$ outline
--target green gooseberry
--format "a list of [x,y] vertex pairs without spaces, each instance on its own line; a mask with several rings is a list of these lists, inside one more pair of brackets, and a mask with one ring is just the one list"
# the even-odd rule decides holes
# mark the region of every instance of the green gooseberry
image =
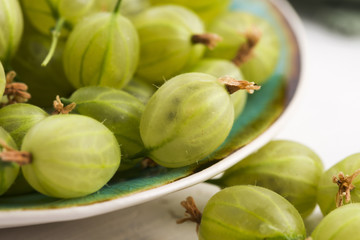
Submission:
[[0,35],[0,59],[6,66],[15,53],[20,42],[23,30],[23,18],[21,9],[18,0],[0,0],[0,30],[1,28]]
[[65,47],[63,58],[63,63],[66,75],[74,87],[78,88],[86,86],[105,86],[117,88],[122,88],[130,81],[137,67],[139,55],[139,41],[137,33],[134,27],[130,21],[118,13],[120,6],[120,1],[118,1],[114,11],[110,13],[103,12],[92,15],[77,24],[71,33]]
[[[319,182],[317,198],[317,201],[323,215],[328,214],[338,206],[349,203],[349,201],[345,198],[348,198],[352,202],[356,203],[360,202],[360,189],[355,186],[360,186],[360,177],[356,177],[360,172],[360,153],[356,153],[347,157],[336,164],[324,172]],[[339,184],[345,188],[343,189],[338,187]],[[349,195],[351,190],[351,196]]]
[[[186,71],[191,72],[199,72],[206,73],[212,75],[216,77],[229,76],[235,79],[240,80],[244,79],[240,70],[235,64],[230,61],[223,59],[216,59],[206,58],[201,60]],[[247,98],[247,91],[237,91],[231,95],[231,99],[233,103],[234,107],[235,113],[234,115],[235,119],[241,114],[246,104]]]
[[299,212],[303,218],[307,217],[313,210],[316,206],[317,186],[323,172],[323,165],[319,157],[309,148],[297,142],[282,140],[277,140],[270,142],[256,152],[250,155],[232,167],[225,171],[221,178],[209,181],[223,187],[227,187],[237,185],[244,185],[251,184],[267,188],[276,192],[287,199]]
[[51,61],[46,68],[40,66],[50,47],[51,43],[50,38],[35,31],[31,26],[27,25],[20,45],[18,53],[13,57],[12,66],[16,71],[17,75],[21,82],[25,83],[29,88],[31,95],[31,99],[27,102],[42,107],[51,107],[51,104],[57,95],[65,96],[69,96],[74,90],[72,86],[66,78],[62,64],[62,55],[65,45],[64,40],[60,39]]
[[201,19],[206,22],[210,22],[219,15],[226,12],[228,9],[230,5],[231,0],[196,0],[198,1],[190,0],[150,0],[151,4],[155,5],[172,4],[181,5],[190,9],[191,9],[198,14]]
[[[148,0],[122,0],[122,5],[120,9],[120,13],[126,17],[130,18],[136,15],[144,10],[150,6],[150,4]],[[114,8],[117,2],[117,0],[95,0],[95,8],[99,11],[112,11]]]
[[129,93],[134,96],[143,103],[146,104],[150,98],[154,93],[156,90],[155,86],[154,86],[143,80],[137,77],[134,77],[123,89],[124,91]]
[[91,117],[101,122],[113,132],[121,148],[122,156],[122,162],[120,168],[122,170],[132,167],[136,164],[136,161],[131,160],[130,157],[144,150],[144,146],[141,139],[139,128],[141,115],[145,107],[138,99],[126,92],[111,88],[105,87],[91,86],[87,87],[81,88],[74,92],[69,99],[69,101],[76,103],[76,107],[72,112]]
[[22,142],[25,135],[28,131],[31,128],[37,123],[47,117],[49,115],[45,111],[38,107],[30,104],[22,103],[18,103],[16,104],[9,105],[0,109],[0,126],[4,128],[13,138],[17,146],[22,146]]
[[199,17],[190,10],[180,6],[171,5],[152,7],[135,16],[132,20],[139,34],[140,42],[140,57],[139,64],[136,75],[152,83],[163,83],[165,79],[169,79],[182,71],[185,68],[194,64],[203,56],[205,49],[205,44],[211,48],[215,46],[216,42],[220,40],[219,36],[205,33],[204,25]]
[[345,240],[358,240],[360,235],[359,221],[360,221],[360,203],[354,203],[338,208],[331,212],[322,219],[311,235],[311,239],[310,237],[309,240]]
[[[4,194],[11,186],[14,182],[18,175],[19,171],[19,165],[15,163],[2,161],[4,156],[3,157],[4,145],[3,147],[1,143],[0,146],[0,195]],[[8,132],[6,132],[1,126],[0,128],[0,139],[8,146],[14,149],[18,149],[17,148],[16,144]]]
[[[46,66],[51,60],[57,46],[59,35],[66,36],[73,26],[79,21],[90,13],[93,9],[94,0],[39,0],[35,1],[31,0],[21,0],[24,12],[32,25],[43,34],[48,35],[52,34],[52,39],[51,46],[48,53],[43,61],[41,65]],[[65,30],[63,26],[67,27]]]
[[6,78],[3,66],[2,65],[1,60],[0,62],[0,96],[2,97],[4,93],[5,89],[6,82]]
[[196,163],[206,157],[220,146],[226,138],[232,127],[234,119],[234,109],[226,83],[222,80],[227,80],[227,78],[222,78],[218,79],[212,75],[201,73],[186,73],[177,76],[169,80],[158,89],[150,99],[146,106],[140,121],[140,133],[149,157],[158,164],[167,167],[173,168],[180,167]]
[[216,33],[223,37],[223,41],[219,43],[217,47],[212,51],[208,51],[206,54],[207,57],[220,58],[231,60],[240,68],[245,79],[260,84],[264,84],[272,74],[277,66],[280,53],[280,40],[275,30],[265,19],[250,13],[238,11],[233,11],[225,14],[216,19],[209,27],[209,31]]
[[112,132],[101,123],[89,117],[79,115],[69,114],[67,115],[55,115],[48,117],[37,124],[27,132],[24,138],[21,150],[29,154],[31,162],[22,166],[22,171],[25,178],[33,188],[45,195],[58,198],[72,198],[84,196],[95,192],[104,186],[116,172],[119,166],[121,157],[119,146]]
[[[226,188],[218,192],[208,201],[200,218],[193,218],[198,224],[198,234],[199,240],[219,239],[224,240],[258,240],[262,239],[291,240],[304,240],[306,236],[305,226],[300,215],[294,207],[284,198],[278,194],[268,189],[256,186],[243,186],[235,186]],[[193,210],[195,205],[189,197],[186,202],[181,203],[186,209]],[[180,223],[190,218],[186,218],[178,221]],[[190,214],[197,211],[186,211]]]

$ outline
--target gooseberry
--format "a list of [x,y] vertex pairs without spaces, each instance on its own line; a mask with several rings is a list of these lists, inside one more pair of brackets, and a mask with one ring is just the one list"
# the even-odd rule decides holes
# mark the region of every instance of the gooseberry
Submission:
[[304,240],[306,236],[305,227],[301,217],[297,211],[286,199],[274,192],[265,188],[254,186],[247,186],[246,185],[229,187],[224,189],[215,194],[207,203],[201,216],[200,217],[191,198],[188,198],[186,202],[184,200],[182,203],[190,217],[179,220],[178,224],[187,220],[195,221],[199,224],[198,231],[199,240],[219,239],[224,240],[243,240],[277,239],[298,240]]
[[81,88],[74,92],[68,100],[77,104],[73,112],[91,117],[101,122],[113,132],[121,148],[122,156],[121,170],[132,167],[136,163],[129,158],[139,152],[144,150],[144,146],[141,139],[139,130],[140,120],[145,105],[128,93],[123,91],[111,88],[105,87],[92,86]]
[[0,61],[4,62],[6,68],[11,58],[12,58],[16,51],[21,39],[23,28],[23,18],[21,9],[18,0],[0,0],[0,30],[1,28],[0,35]]
[[[212,75],[216,77],[229,76],[235,79],[244,79],[240,70],[235,64],[230,61],[222,59],[214,59],[206,58],[201,60],[193,66],[186,71],[191,72],[197,72],[206,73]],[[246,104],[247,98],[247,91],[238,91],[230,95],[234,106],[234,117],[237,118],[242,112]]]
[[[234,119],[234,110],[226,84],[230,77],[218,79],[212,75],[200,73],[186,73],[177,76],[169,80],[158,89],[150,99],[146,106],[140,121],[140,131],[141,137],[151,159],[160,165],[173,168],[189,165],[197,162],[206,157],[222,144],[232,127]],[[243,81],[236,82],[236,84],[240,83],[245,85],[236,88],[246,88],[251,92],[254,87],[250,83]]]
[[85,116],[70,114],[65,115],[53,115],[41,121],[29,130],[25,136],[21,148],[22,152],[28,153],[28,163],[22,166],[22,171],[25,178],[32,187],[43,194],[53,197],[62,198],[71,198],[84,196],[97,191],[106,184],[115,173],[119,166],[121,157],[120,150],[116,139],[109,129],[99,122],[91,118]]
[[253,14],[239,11],[233,11],[225,14],[216,19],[209,27],[209,31],[213,32],[223,37],[223,39],[213,51],[207,51],[206,57],[222,58],[231,60],[240,68],[245,79],[249,81],[253,81],[258,84],[263,84],[271,75],[277,66],[280,53],[280,41],[278,35],[270,24],[264,19]]
[[67,41],[63,57],[63,63],[66,75],[73,86],[77,88],[97,85],[118,88],[122,88],[129,82],[133,75],[137,66],[139,55],[139,40],[135,29],[130,21],[118,13],[120,6],[120,1],[118,1],[113,13],[103,12],[92,15],[77,24],[71,33]]
[[309,240],[345,240],[358,240],[360,235],[359,221],[360,221],[360,203],[354,203],[339,208],[333,211],[324,217],[320,222],[311,235],[311,239],[310,237]]
[[133,22],[139,34],[140,42],[140,57],[139,64],[136,75],[152,83],[163,83],[164,79],[168,79],[179,73],[183,69],[196,63],[203,56],[205,49],[205,45],[213,48],[220,39],[218,35],[206,34],[202,21],[195,13],[183,7],[174,5],[165,5],[150,8],[142,12],[133,18]]
[[278,140],[270,142],[260,149],[239,162],[234,166],[225,171],[221,178],[209,181],[221,186],[225,187],[237,185],[244,185],[251,184],[267,188],[276,192],[287,199],[299,212],[304,218],[312,212],[317,202],[316,198],[317,194],[317,187],[323,171],[323,165],[319,157],[309,148],[297,142],[282,140]]
[[317,198],[318,203],[323,215],[326,215],[337,207],[350,202],[360,202],[360,193],[359,189],[354,186],[360,186],[360,177],[356,177],[360,172],[358,169],[360,169],[360,152],[347,157],[336,164],[327,170],[322,176],[319,182]]

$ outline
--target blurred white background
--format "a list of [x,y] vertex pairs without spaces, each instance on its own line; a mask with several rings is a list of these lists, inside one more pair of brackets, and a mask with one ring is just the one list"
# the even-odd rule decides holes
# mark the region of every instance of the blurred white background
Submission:
[[[344,35],[325,27],[320,23],[309,19],[300,11],[306,33],[307,53],[306,72],[301,100],[290,120],[274,138],[279,139],[287,139],[297,141],[310,147],[322,158],[326,169],[346,157],[354,153],[360,152],[360,35],[354,36]],[[140,240],[188,240],[197,239],[195,232],[195,224],[187,223],[180,225],[175,224],[176,219],[183,217],[184,211],[178,202],[190,195],[194,196],[200,209],[204,207],[208,199],[218,190],[216,187],[205,184],[200,184],[190,188],[141,205],[103,215],[82,220],[0,230],[0,239],[36,239],[40,240],[57,239],[95,239]],[[310,231],[322,217],[317,209],[307,222]]]

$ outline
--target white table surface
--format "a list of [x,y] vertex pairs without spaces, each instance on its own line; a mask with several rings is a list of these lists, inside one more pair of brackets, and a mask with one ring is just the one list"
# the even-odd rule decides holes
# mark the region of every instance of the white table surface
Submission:
[[[325,28],[321,25],[303,18],[306,32],[308,62],[304,85],[305,90],[296,111],[290,120],[274,138],[279,139],[287,139],[297,141],[311,147],[322,159],[326,169],[346,157],[360,151],[360,36],[354,37],[345,36]],[[69,240],[80,239],[155,240],[196,240],[195,225],[191,223],[176,225],[176,219],[183,217],[184,212],[179,202],[191,194],[196,199],[199,209],[203,208],[209,198],[219,189],[207,184],[198,184],[198,185],[141,205],[103,215],[81,220],[40,225],[5,229],[0,229],[0,239],[23,239],[32,240],[65,239]],[[317,208],[314,213],[306,222],[310,231],[322,217]]]

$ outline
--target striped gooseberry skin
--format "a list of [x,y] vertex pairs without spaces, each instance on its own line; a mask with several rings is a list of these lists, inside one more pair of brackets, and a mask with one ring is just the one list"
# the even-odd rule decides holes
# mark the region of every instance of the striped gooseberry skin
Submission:
[[150,98],[154,93],[156,90],[155,86],[154,86],[143,80],[137,77],[135,77],[122,89],[125,91],[136,97],[138,99],[143,103],[146,104]]
[[25,178],[33,188],[45,195],[58,198],[71,198],[84,196],[96,192],[106,184],[115,173],[119,167],[121,156],[118,144],[112,132],[101,123],[87,116],[75,115],[53,115],[43,120],[30,129],[24,138],[23,144],[20,150],[28,152],[32,155],[32,163],[22,166],[22,171]]
[[297,211],[287,200],[271,190],[256,186],[233,186],[222,190],[214,195],[207,203],[203,212],[199,229],[199,240],[219,239],[226,240],[258,240],[262,239],[285,240],[304,240],[306,236],[305,227],[301,217]]
[[276,192],[287,199],[299,212],[303,218],[309,215],[315,207],[317,202],[316,198],[318,183],[323,172],[323,165],[319,157],[309,148],[299,143],[285,140],[278,140],[270,142],[256,152],[250,155],[232,167],[227,170],[219,180],[215,180],[220,186],[227,187],[237,185],[245,185],[249,184],[264,187]]
[[205,47],[201,44],[192,44],[191,37],[195,34],[200,34],[204,33],[204,25],[196,14],[184,7],[172,5],[151,7],[138,15],[132,20],[139,34],[140,42],[140,60],[136,75],[152,83],[163,83],[164,79],[168,79],[179,73],[183,69],[197,62],[204,55]]
[[[336,195],[339,189],[338,185],[334,183],[332,177],[334,176],[338,176],[339,173],[342,172],[346,175],[352,175],[356,170],[360,169],[360,153],[356,153],[349,156],[339,162],[333,166],[323,173],[319,182],[317,197],[317,201],[323,215],[325,215],[329,213],[336,208]],[[351,202],[356,203],[360,203],[360,189],[357,187],[360,186],[360,177],[355,177],[352,183],[355,187],[351,192]]]
[[191,9],[198,14],[201,19],[206,22],[210,22],[219,15],[223,13],[228,9],[230,4],[230,0],[196,0],[198,1],[190,0],[150,0],[151,4],[157,5],[170,4],[182,5],[183,6]]
[[0,30],[1,28],[0,35],[0,61],[4,61],[4,64],[8,62],[12,58],[15,53],[20,42],[23,30],[23,18],[20,6],[18,0],[0,0]]
[[[216,77],[229,76],[237,80],[244,80],[241,72],[235,64],[230,61],[224,59],[220,59],[204,58],[197,63],[193,66],[189,68],[188,72],[199,72],[206,73],[212,75]],[[241,114],[246,104],[247,98],[247,92],[243,90],[240,90],[230,95],[233,103],[234,107],[235,114],[234,115],[235,119]]]
[[252,57],[247,61],[240,65],[240,68],[244,77],[248,81],[252,81],[258,84],[263,84],[271,75],[276,68],[280,52],[280,41],[273,27],[263,19],[259,17],[249,13],[237,11],[233,11],[225,14],[216,19],[209,27],[209,31],[217,34],[223,37],[223,41],[221,41],[213,51],[207,51],[206,57],[221,58],[230,60],[234,59],[240,46],[246,43],[246,32],[256,29],[260,31],[261,35],[260,39],[252,51]]
[[[11,186],[14,182],[18,175],[19,171],[19,165],[15,163],[3,162],[0,156],[0,195],[4,194]],[[4,141],[7,145],[14,149],[18,149],[16,144],[8,132],[6,132],[1,126],[0,129],[0,139]],[[3,151],[3,148],[0,144],[0,152]]]
[[0,63],[0,96],[3,96],[5,88],[6,80],[6,78],[3,66],[2,65],[1,60]]
[[232,127],[234,118],[234,109],[230,97],[223,84],[218,81],[216,77],[207,74],[199,73],[186,73],[177,76],[169,80],[156,91],[147,104],[143,113],[140,123],[140,134],[146,148],[149,152],[149,157],[160,165],[171,168],[181,167],[195,163],[206,157],[220,146],[226,138]]
[[339,207],[331,212],[322,219],[311,235],[311,239],[310,237],[309,240],[345,240],[358,240],[360,235],[360,230],[359,226],[360,218],[360,203],[353,203],[348,205]]
[[146,106],[133,96],[121,90],[105,87],[90,86],[79,89],[73,93],[69,100],[76,103],[76,108],[73,112],[91,117],[101,122],[113,132],[121,148],[122,156],[121,170],[128,168],[133,166],[135,162],[130,160],[129,157],[145,149],[141,139],[139,128],[141,115],[145,107]]
[[34,105],[23,103],[19,103],[15,104],[9,105],[0,109],[0,124],[12,137],[17,145],[17,146],[21,146],[24,137],[27,132],[31,128],[37,123],[47,117],[49,115],[45,111],[38,107]]
[[135,29],[130,21],[119,14],[113,13],[102,12],[90,16],[77,24],[69,36],[65,48],[63,58],[63,63],[66,75],[74,87],[78,88],[86,86],[105,86],[117,88],[121,88],[127,84],[133,76],[138,63],[139,53],[139,40]]

